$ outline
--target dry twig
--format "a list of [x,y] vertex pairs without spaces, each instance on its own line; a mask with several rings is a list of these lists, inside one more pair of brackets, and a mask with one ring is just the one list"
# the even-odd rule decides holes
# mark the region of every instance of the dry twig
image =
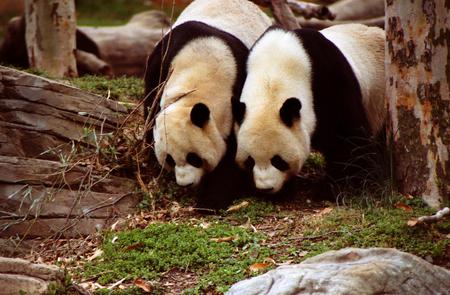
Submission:
[[422,216],[415,219],[410,220],[406,223],[410,226],[414,226],[418,224],[425,223],[434,223],[439,221],[446,217],[448,214],[450,217],[450,208],[448,207],[446,207],[438,211],[433,215],[429,216]]

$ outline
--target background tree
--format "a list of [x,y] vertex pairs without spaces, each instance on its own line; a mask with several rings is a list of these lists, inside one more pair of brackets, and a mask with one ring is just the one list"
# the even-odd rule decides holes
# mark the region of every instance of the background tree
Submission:
[[75,5],[74,0],[25,0],[25,8],[26,30],[25,38],[26,40],[28,57],[30,66],[45,71],[54,77],[73,76],[77,76],[75,53],[76,43],[75,45],[76,24]]
[[450,106],[449,91],[450,69],[450,52],[448,48],[450,41],[450,31],[448,19],[450,5],[448,0],[417,0],[413,1],[395,0],[386,0],[386,73],[389,116],[390,120],[389,125],[393,146],[395,176],[400,192],[407,194],[422,196],[426,203],[433,207],[439,207],[446,198],[448,201],[450,178],[449,160],[450,134]]

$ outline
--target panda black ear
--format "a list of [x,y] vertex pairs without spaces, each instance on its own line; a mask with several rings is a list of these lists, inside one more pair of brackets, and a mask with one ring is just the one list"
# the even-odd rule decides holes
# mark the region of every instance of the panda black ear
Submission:
[[201,103],[197,103],[192,109],[190,115],[191,122],[195,125],[201,128],[208,122],[210,114],[210,110],[209,109],[205,104]]
[[293,97],[286,100],[280,110],[280,115],[281,119],[288,127],[292,127],[293,123],[300,118],[300,112],[302,105],[299,99],[294,97]]
[[240,126],[244,118],[246,110],[246,106],[245,103],[241,102],[237,102],[239,103],[233,104],[232,109],[234,119]]

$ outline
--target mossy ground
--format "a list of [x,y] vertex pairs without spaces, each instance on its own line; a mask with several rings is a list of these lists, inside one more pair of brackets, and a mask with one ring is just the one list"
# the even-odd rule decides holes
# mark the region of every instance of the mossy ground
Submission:
[[[299,263],[305,259],[328,251],[349,247],[385,247],[394,248],[414,254],[436,264],[450,268],[450,220],[442,221],[436,224],[411,227],[407,225],[407,221],[414,217],[433,214],[434,210],[428,208],[418,199],[408,200],[399,198],[397,201],[407,205],[408,211],[387,204],[370,208],[365,208],[355,205],[337,207],[328,202],[305,202],[301,199],[290,202],[275,203],[252,198],[247,198],[248,206],[232,213],[224,211],[218,215],[200,216],[188,210],[180,215],[170,215],[139,225],[145,228],[136,228],[116,233],[112,232],[105,234],[102,246],[104,253],[100,258],[85,266],[83,277],[88,278],[95,277],[100,284],[109,285],[123,278],[132,281],[136,278],[141,278],[151,281],[158,292],[173,294],[180,292],[200,294],[205,292],[222,293],[233,283],[276,267],[277,264],[290,263]],[[190,283],[180,284],[186,288],[172,290],[162,285],[166,272],[174,271],[192,274]],[[262,265],[259,272],[252,272],[250,265]],[[117,235],[116,242],[111,242]]]

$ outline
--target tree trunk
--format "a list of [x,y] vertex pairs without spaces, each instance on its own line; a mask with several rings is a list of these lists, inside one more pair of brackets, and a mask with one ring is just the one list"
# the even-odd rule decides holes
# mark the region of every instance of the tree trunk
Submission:
[[74,0],[25,0],[26,35],[25,36],[30,66],[45,71],[50,75],[54,77],[73,76],[77,76],[76,62],[74,53],[76,46],[75,42],[76,26],[75,7]]
[[449,151],[450,141],[450,106],[449,91],[450,69],[450,52],[448,48],[450,41],[450,30],[448,21],[449,9],[449,2],[444,0],[417,0],[413,1],[393,0],[386,0],[386,73],[389,116],[390,118],[389,127],[393,145],[395,176],[400,193],[422,196],[425,202],[433,207],[439,207],[446,198],[448,201],[450,178]]

